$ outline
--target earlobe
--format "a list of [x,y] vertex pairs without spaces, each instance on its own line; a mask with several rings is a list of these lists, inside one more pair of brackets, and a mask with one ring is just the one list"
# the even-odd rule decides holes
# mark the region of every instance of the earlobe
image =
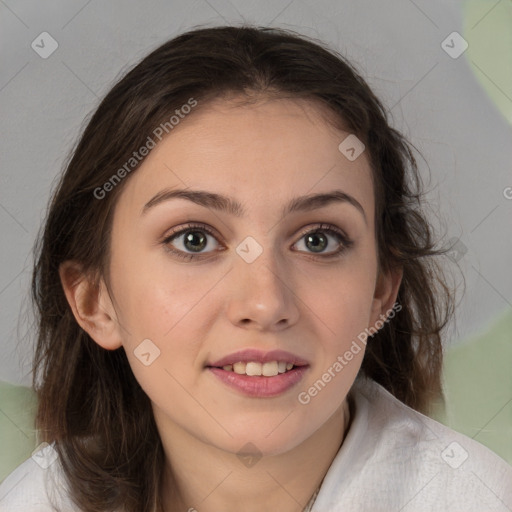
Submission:
[[89,335],[97,344],[108,350],[114,350],[122,346],[119,326],[115,309],[103,279],[100,279],[99,283],[94,282],[92,276],[84,273],[80,264],[74,261],[64,261],[59,268],[59,275],[63,289],[76,321]]

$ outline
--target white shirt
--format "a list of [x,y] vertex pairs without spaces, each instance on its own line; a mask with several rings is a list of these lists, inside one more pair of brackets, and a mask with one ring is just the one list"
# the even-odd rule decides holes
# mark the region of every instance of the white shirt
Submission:
[[[339,451],[326,474],[312,510],[316,512],[420,512],[434,511],[467,512],[512,512],[512,466],[481,444],[415,411],[402,403],[378,384],[359,376],[350,390],[354,400],[355,411],[350,428]],[[47,494],[54,497],[65,512],[80,512],[69,500],[58,460],[51,459],[57,454],[49,445],[15,469],[0,485],[0,512],[53,512]]]
[[400,512],[492,512],[512,512],[512,467],[493,452],[479,443],[406,406],[381,386],[373,381],[358,377],[352,387],[356,410],[353,422],[338,453],[330,466],[312,510],[314,512]]

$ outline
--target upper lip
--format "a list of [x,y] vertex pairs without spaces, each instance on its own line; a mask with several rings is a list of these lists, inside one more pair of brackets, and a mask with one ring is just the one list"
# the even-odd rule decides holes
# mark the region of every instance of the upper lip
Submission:
[[286,351],[280,350],[274,350],[266,352],[255,349],[245,349],[233,353],[213,362],[205,364],[206,366],[215,367],[221,367],[239,362],[257,362],[264,363],[274,361],[291,363],[297,366],[302,366],[310,364],[305,360],[296,355]]

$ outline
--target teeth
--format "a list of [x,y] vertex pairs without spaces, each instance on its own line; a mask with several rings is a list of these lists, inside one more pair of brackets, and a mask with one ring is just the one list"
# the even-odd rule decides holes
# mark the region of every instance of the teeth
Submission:
[[256,376],[276,376],[292,369],[293,367],[293,363],[280,362],[276,361],[271,361],[263,364],[258,362],[247,362],[249,363],[240,362],[223,366],[224,371],[233,371],[233,372],[241,375]]
[[245,374],[246,372],[246,364],[242,362],[238,362],[233,365],[233,371],[238,374]]
[[257,362],[250,362],[246,364],[246,368],[245,373],[250,376],[260,376],[262,373],[262,364]]
[[262,375],[265,376],[274,376],[278,375],[278,365],[277,361],[271,361],[273,362],[268,362],[263,364],[262,367]]

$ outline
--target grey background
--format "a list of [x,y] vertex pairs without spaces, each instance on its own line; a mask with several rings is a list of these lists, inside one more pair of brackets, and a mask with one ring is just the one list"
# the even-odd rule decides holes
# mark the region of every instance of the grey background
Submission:
[[[429,197],[434,223],[447,239],[459,237],[468,252],[458,261],[466,282],[466,293],[460,300],[456,320],[447,336],[446,343],[454,343],[480,330],[500,312],[511,307],[512,297],[512,249],[510,224],[512,201],[503,196],[504,187],[511,186],[511,129],[474,77],[465,55],[453,60],[441,49],[441,43],[453,30],[462,33],[462,2],[395,0],[382,1],[278,0],[255,2],[244,0],[153,1],[149,2],[81,0],[64,1],[0,0],[1,65],[0,70],[1,137],[0,200],[1,262],[0,273],[0,335],[2,342],[0,380],[30,385],[29,366],[34,335],[28,308],[32,247],[46,209],[51,188],[88,115],[119,76],[159,44],[196,25],[238,24],[244,22],[289,28],[326,42],[352,60],[391,113],[394,126],[405,133],[427,160],[417,162],[425,176],[430,167],[431,177]],[[40,33],[47,32],[58,42],[58,50],[44,60],[30,46]],[[482,1],[481,27],[492,19],[494,2]],[[462,276],[447,258],[457,283],[462,283]]]

